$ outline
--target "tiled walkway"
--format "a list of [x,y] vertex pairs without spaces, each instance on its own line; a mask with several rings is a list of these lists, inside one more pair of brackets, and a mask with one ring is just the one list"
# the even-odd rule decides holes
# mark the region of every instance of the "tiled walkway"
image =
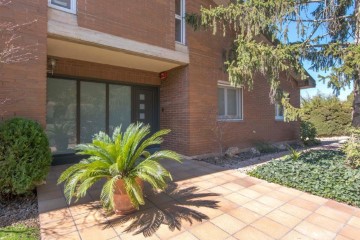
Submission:
[[38,196],[42,239],[59,239],[63,240],[72,239],[92,240],[113,239],[169,239],[202,239],[206,240],[229,239],[259,240],[266,239],[324,239],[360,239],[360,209],[352,207],[329,200],[253,178],[235,171],[221,168],[201,162],[187,160],[182,165],[173,162],[165,164],[173,174],[174,183],[170,185],[166,193],[154,193],[145,187],[147,203],[141,210],[129,216],[124,217],[105,214],[98,204],[100,185],[95,186],[84,199],[75,205],[67,206],[60,186],[56,186],[56,180],[60,173],[64,170],[64,166],[53,167],[49,175],[47,184],[38,188]]

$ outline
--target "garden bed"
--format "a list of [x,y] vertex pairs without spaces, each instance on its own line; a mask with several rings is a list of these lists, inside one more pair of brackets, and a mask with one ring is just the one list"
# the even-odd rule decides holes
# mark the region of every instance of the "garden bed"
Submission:
[[303,152],[298,160],[293,160],[290,155],[280,159],[272,161],[253,170],[248,173],[251,176],[259,178],[271,182],[290,187],[316,195],[323,197],[332,199],[352,205],[360,207],[360,169],[352,169],[344,164],[344,159],[345,157],[342,152],[331,150],[311,150],[306,152]]
[[36,240],[40,238],[39,229],[38,209],[37,198],[35,193],[34,193],[27,196],[23,196],[10,199],[0,199],[0,239],[8,240],[17,239],[23,239]]

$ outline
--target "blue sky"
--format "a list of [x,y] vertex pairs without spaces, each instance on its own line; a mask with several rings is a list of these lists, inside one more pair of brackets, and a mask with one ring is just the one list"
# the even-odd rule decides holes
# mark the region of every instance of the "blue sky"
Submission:
[[[326,95],[334,95],[332,89],[327,87],[327,83],[319,80],[318,77],[318,75],[325,75],[324,72],[316,72],[309,69],[309,64],[304,63],[304,66],[305,68],[309,73],[316,81],[316,88],[305,89],[301,90],[301,96],[306,98],[307,97],[311,97],[319,93]],[[346,88],[346,89],[341,91],[339,96],[338,96],[340,100],[346,100],[348,95],[351,93],[352,89],[350,88]]]
[[[333,88],[328,88],[327,83],[320,80],[318,76],[320,75],[324,76],[328,74],[322,71],[316,72],[310,69],[310,62],[303,62],[304,67],[308,72],[316,81],[316,88],[307,89],[301,90],[301,96],[306,98],[307,97],[311,97],[319,93],[326,95],[333,95]],[[289,38],[290,42],[302,41],[302,37],[297,34],[297,30],[296,23],[294,23],[289,25]],[[309,12],[306,12],[306,9],[299,14],[305,19],[311,19],[311,14],[308,14],[312,11],[317,7],[317,3],[309,5]],[[348,95],[352,92],[352,86],[340,91],[339,99],[346,100]],[[321,27],[315,32],[320,36],[326,32],[326,28]],[[318,43],[325,43],[330,39],[325,38]],[[308,32],[312,32],[312,28],[310,27]],[[352,8],[348,10],[350,12],[354,9]],[[349,41],[353,41],[350,38]]]

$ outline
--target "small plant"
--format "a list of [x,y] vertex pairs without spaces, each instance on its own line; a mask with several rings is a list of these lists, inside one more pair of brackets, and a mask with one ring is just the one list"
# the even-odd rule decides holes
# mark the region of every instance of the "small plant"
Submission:
[[315,150],[302,153],[297,161],[293,161],[292,156],[288,156],[280,160],[275,160],[260,166],[248,173],[251,176],[266,180],[266,181],[275,183],[290,187],[324,197],[347,203],[355,206],[360,207],[360,169],[352,169],[345,165],[344,162],[345,157],[343,153],[339,151],[327,150]]
[[288,150],[290,151],[290,157],[291,157],[293,161],[297,161],[301,156],[301,152],[300,152],[296,150],[290,146],[288,146]]
[[[96,182],[102,179],[106,179],[100,198],[105,209],[112,210],[120,214],[131,211],[134,208],[138,209],[140,205],[145,203],[142,190],[142,181],[147,181],[153,188],[163,190],[167,185],[166,180],[171,179],[171,175],[158,161],[162,159],[168,159],[180,161],[180,157],[177,153],[167,150],[160,151],[150,154],[147,150],[150,146],[162,144],[163,140],[162,137],[170,132],[170,130],[161,130],[148,137],[150,133],[150,126],[137,123],[129,126],[123,134],[120,127],[116,127],[112,137],[103,132],[96,134],[91,144],[81,144],[76,147],[77,153],[87,157],[79,163],[72,166],[63,172],[59,178],[58,183],[65,182],[64,194],[70,204],[72,198],[78,199],[85,196],[88,189]],[[127,199],[115,195],[121,190],[127,194]],[[126,203],[131,205],[126,211],[121,206]],[[115,201],[115,199],[121,199],[122,201]]]
[[0,195],[16,195],[25,194],[31,191],[39,184],[43,182],[48,172],[52,159],[46,134],[40,125],[34,121],[20,118],[14,118],[14,119],[6,121],[0,124]]
[[318,145],[320,142],[320,141],[316,139],[317,133],[317,131],[315,127],[311,122],[303,121],[301,122],[300,131],[300,138],[303,144],[306,146]]
[[350,139],[344,145],[342,149],[346,155],[346,159],[345,160],[346,164],[355,169],[360,168],[360,129],[358,128],[353,128],[351,129],[350,130],[350,134],[351,132]]
[[259,142],[255,143],[255,148],[261,153],[273,153],[278,151],[278,149],[273,145],[269,143],[265,142]]

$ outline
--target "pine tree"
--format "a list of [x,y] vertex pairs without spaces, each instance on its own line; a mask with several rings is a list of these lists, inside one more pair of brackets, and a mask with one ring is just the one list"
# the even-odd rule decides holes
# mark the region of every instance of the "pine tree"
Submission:
[[[336,94],[349,85],[353,84],[354,88],[353,115],[352,125],[360,128],[360,7],[359,0],[234,0],[225,5],[207,8],[201,7],[200,15],[187,13],[187,21],[196,29],[203,27],[212,30],[215,35],[218,31],[224,34],[234,34],[235,38],[232,54],[229,54],[226,64],[230,82],[234,85],[242,85],[251,90],[254,82],[253,76],[257,73],[263,74],[267,78],[270,85],[270,98],[273,103],[280,95],[283,103],[286,108],[286,115],[288,120],[295,120],[301,112],[291,107],[285,94],[281,92],[279,77],[281,72],[294,72],[306,80],[307,74],[302,65],[303,61],[309,61],[313,70],[326,72],[326,76],[321,76],[322,80],[327,81],[329,87],[333,88]],[[291,36],[296,28],[296,40]]]

